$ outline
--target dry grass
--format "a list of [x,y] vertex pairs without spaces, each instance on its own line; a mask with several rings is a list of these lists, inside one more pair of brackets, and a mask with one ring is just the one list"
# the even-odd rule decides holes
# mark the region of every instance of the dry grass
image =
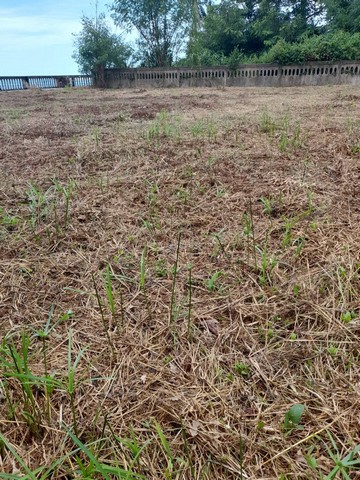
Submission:
[[[262,89],[127,91],[62,90],[3,93],[0,97],[0,320],[2,343],[0,354],[0,472],[0,478],[121,478],[172,479],[320,479],[335,467],[327,447],[342,458],[359,444],[360,208],[360,96],[356,87],[290,88],[286,89]],[[299,424],[285,430],[285,413],[295,404],[306,405]],[[24,366],[24,349],[29,339],[28,370]],[[75,389],[71,389],[70,374],[75,371]],[[355,470],[345,469],[351,478],[357,478]]]

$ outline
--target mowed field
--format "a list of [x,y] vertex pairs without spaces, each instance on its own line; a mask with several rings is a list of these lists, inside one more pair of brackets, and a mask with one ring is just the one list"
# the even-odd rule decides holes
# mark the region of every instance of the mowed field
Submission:
[[277,479],[357,478],[360,445],[360,377],[359,354],[360,314],[360,90],[354,86],[275,89],[190,89],[107,91],[72,89],[0,93],[0,478],[55,479]]

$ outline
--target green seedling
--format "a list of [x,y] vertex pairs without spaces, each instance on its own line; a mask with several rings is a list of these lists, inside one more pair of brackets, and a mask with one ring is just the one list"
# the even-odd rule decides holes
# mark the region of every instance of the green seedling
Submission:
[[283,146],[285,151],[290,141],[289,134],[290,124],[290,120],[289,115],[285,115],[283,119],[281,128],[282,128],[281,136],[280,141],[280,150],[282,146],[282,140],[283,142]]
[[273,199],[271,198],[261,197],[260,200],[263,206],[263,212],[267,214],[269,216],[271,216],[273,210],[274,204]]
[[287,132],[283,131],[282,130],[279,142],[279,148],[281,152],[285,152],[287,149],[289,144],[289,140]]
[[350,474],[360,470],[360,460],[359,456],[360,450],[360,444],[356,445],[349,453],[342,458],[338,448],[331,434],[327,431],[333,449],[332,451],[326,443],[325,447],[332,461],[334,462],[335,466],[331,471],[323,480],[334,480],[338,478],[342,478],[344,480],[350,480],[355,477],[350,476]]
[[189,264],[188,267],[189,276],[188,283],[188,292],[189,290],[188,297],[188,319],[187,332],[190,339],[191,336],[191,324],[192,304],[192,291],[193,287],[192,282],[192,268],[193,268],[191,264]]
[[293,245],[296,246],[295,254],[296,258],[300,256],[302,251],[305,244],[305,237],[302,236],[297,238],[293,241]]
[[[32,471],[29,468],[26,463],[17,452],[15,449],[5,436],[0,433],[0,448],[4,447],[12,456],[25,473],[25,475],[21,473],[11,474],[0,473],[0,479],[7,480],[27,480],[47,480],[55,475],[59,467],[70,459],[78,454],[81,448],[77,448],[68,452],[51,463],[50,466],[41,466]],[[77,471],[72,473],[78,473]]]
[[213,119],[211,118],[207,120],[207,135],[209,139],[215,139],[215,138],[217,134],[217,127]]
[[53,318],[54,310],[54,304],[52,304],[49,313],[47,321],[44,328],[38,330],[34,332],[34,336],[40,339],[42,344],[42,352],[43,358],[45,379],[47,379],[50,381],[45,382],[45,391],[47,410],[47,416],[49,421],[51,420],[50,413],[50,396],[54,389],[56,384],[54,381],[54,374],[49,374],[48,368],[47,353],[47,341],[51,333],[61,322],[69,320],[73,315],[71,311],[64,314],[52,325],[51,324]]
[[268,321],[265,324],[264,328],[260,326],[258,330],[261,339],[266,345],[274,336],[274,330],[272,327],[272,323]]
[[0,225],[4,226],[7,230],[13,230],[17,225],[19,220],[18,217],[14,216],[11,215],[2,208],[0,206]]
[[106,294],[110,311],[112,316],[115,317],[116,312],[112,284],[112,279],[111,272],[109,264],[108,264],[106,268],[106,282],[105,286],[106,290]]
[[208,139],[214,139],[217,134],[217,126],[213,118],[205,118],[197,121],[190,125],[190,131],[191,135],[195,138],[203,138],[208,137]]
[[140,260],[140,290],[142,291],[145,301],[148,313],[148,316],[151,321],[152,315],[152,314],[149,301],[148,299],[146,283],[146,265],[147,251],[147,247],[145,246],[142,252]]
[[339,348],[332,344],[330,344],[326,349],[327,353],[331,356],[334,357],[337,355]]
[[[12,456],[18,463],[26,474],[26,477],[23,474],[21,477],[16,475],[8,475],[4,474],[4,475],[0,473],[0,478],[7,479],[15,479],[13,480],[28,478],[26,479],[33,480],[37,480],[36,472],[32,472],[29,468],[26,463],[7,439],[0,431],[0,447],[3,445],[10,452]],[[45,469],[45,467],[42,468]]]
[[13,120],[18,120],[23,116],[27,114],[28,113],[24,110],[17,108],[11,108],[13,109],[5,110],[4,113],[5,120],[10,120],[15,121]]
[[32,388],[32,381],[35,377],[31,373],[29,365],[29,357],[30,337],[27,332],[23,331],[21,335],[20,349],[18,350],[13,340],[9,341],[5,338],[2,343],[0,352],[1,354],[1,368],[5,379],[14,378],[18,379],[22,392],[24,403],[24,410],[28,419],[32,416],[30,412],[36,413],[36,403]]
[[295,297],[299,297],[298,296],[301,290],[301,287],[298,285],[294,285],[293,290],[293,294]]
[[295,126],[294,132],[291,140],[291,144],[294,149],[295,149],[301,146],[301,127],[299,122],[297,122]]
[[147,249],[145,246],[144,248],[141,255],[140,262],[140,287],[143,292],[145,291],[146,287],[146,263]]
[[58,193],[63,196],[65,205],[64,220],[64,227],[66,230],[68,223],[69,217],[70,201],[72,197],[73,192],[76,186],[76,184],[74,180],[70,180],[67,185],[61,185],[56,178],[55,180],[54,178],[53,182]]
[[107,480],[111,480],[112,478],[132,480],[145,478],[130,469],[125,469],[119,466],[113,466],[107,463],[102,462],[97,458],[93,452],[93,446],[101,440],[99,440],[90,445],[86,445],[75,435],[68,429],[68,435],[82,453],[85,458],[87,458],[90,463],[86,466],[82,461],[77,462],[81,469],[91,473],[91,477],[81,477],[84,478],[101,478]]
[[131,438],[121,438],[116,435],[113,430],[109,425],[110,430],[115,441],[120,448],[121,451],[123,451],[125,446],[130,453],[131,457],[131,466],[136,465],[139,467],[141,466],[140,459],[141,454],[146,447],[152,442],[152,439],[147,440],[142,447],[139,443],[132,428],[130,428],[130,432]]
[[220,271],[216,271],[209,279],[205,281],[205,285],[208,291],[211,292],[212,292],[219,289],[218,280],[220,277],[224,275],[224,272]]
[[9,380],[16,380],[20,387],[23,406],[21,414],[33,434],[37,437],[40,435],[40,427],[42,414],[38,407],[35,395],[35,391],[42,391],[51,393],[57,385],[58,388],[61,384],[56,381],[53,375],[48,375],[41,377],[33,374],[29,366],[30,356],[30,351],[31,337],[26,331],[22,331],[20,339],[20,345],[18,349],[13,340],[4,338],[0,347],[0,368],[2,372],[5,395],[8,404],[11,417],[14,417],[17,407],[12,398],[9,392]]
[[92,138],[94,143],[96,153],[99,150],[101,142],[101,135],[99,127],[94,127],[92,134]]
[[76,413],[75,404],[75,395],[76,389],[79,384],[81,380],[76,381],[75,377],[77,367],[88,347],[82,348],[78,353],[74,361],[72,361],[73,351],[73,334],[72,329],[70,329],[68,339],[68,353],[67,372],[67,376],[63,384],[68,395],[69,396],[71,413],[73,422],[73,428],[76,436],[78,436],[78,430]]
[[[59,322],[62,322],[67,321],[75,316],[72,310],[68,310],[68,311],[61,314],[59,318]],[[52,330],[54,327],[51,328],[51,329]]]
[[187,204],[190,197],[190,194],[188,190],[181,188],[176,191],[176,195],[182,203]]
[[307,173],[310,161],[309,158],[306,157],[302,162],[302,177],[301,182],[304,183],[305,177]]
[[156,275],[161,278],[166,278],[168,274],[167,268],[166,267],[166,263],[164,259],[158,259],[156,262],[155,269]]
[[53,195],[54,187],[51,187],[44,193],[34,185],[30,184],[26,192],[27,199],[29,207],[30,215],[30,223],[33,231],[39,223],[48,216],[50,209],[51,204],[50,199]]
[[284,428],[285,432],[290,433],[292,430],[297,429],[303,429],[300,425],[301,420],[305,410],[305,406],[302,404],[295,404],[290,407],[290,409],[285,413],[284,424]]
[[204,126],[202,122],[198,121],[196,122],[190,126],[190,130],[191,134],[195,139],[204,135]]
[[255,267],[257,270],[257,257],[256,252],[255,235],[255,231],[253,215],[252,203],[250,199],[249,206],[249,213],[247,212],[244,213],[242,218],[243,232],[247,240],[247,244],[248,260],[249,260],[251,246],[250,245],[250,240],[252,243],[252,250],[254,261]]
[[354,143],[351,147],[351,153],[354,155],[359,155],[360,153],[360,142],[358,142]]
[[349,323],[353,320],[357,318],[357,314],[355,312],[351,311],[346,311],[341,313],[340,320],[344,323]]
[[97,182],[98,185],[101,193],[104,194],[105,188],[105,181],[103,177],[99,177],[99,178]]
[[252,231],[251,219],[247,212],[245,212],[242,218],[243,230],[243,232],[247,239],[249,239]]
[[290,245],[292,241],[292,230],[296,223],[296,219],[290,218],[284,218],[284,234],[281,245],[284,248]]
[[154,140],[156,143],[157,147],[161,137],[168,138],[175,138],[179,142],[181,137],[180,124],[180,118],[170,116],[169,113],[163,110],[157,114],[157,116],[155,120],[145,132],[145,138],[149,141]]
[[[95,292],[95,297],[97,301],[103,326],[104,330],[112,355],[116,354],[115,353],[115,349],[109,333],[109,326],[105,319],[102,302],[97,286],[94,275],[92,273],[92,279]],[[85,292],[80,292],[83,293],[87,293]]]
[[176,301],[175,294],[176,284],[178,269],[178,265],[180,249],[181,237],[181,231],[179,231],[178,238],[176,254],[175,262],[173,270],[173,278],[171,294],[170,313],[170,323],[174,323],[176,319],[175,305]]
[[249,376],[250,372],[250,367],[246,364],[242,362],[238,362],[240,363],[236,363],[234,368],[236,373],[241,375],[241,376],[245,377]]
[[[108,263],[106,267],[105,278],[105,287],[107,299],[108,306],[111,313],[112,319],[116,322],[117,318],[116,311],[116,307],[113,290],[113,279],[116,278],[113,273],[109,264]],[[125,315],[123,305],[123,297],[122,293],[121,288],[119,288],[120,305],[121,315],[122,327],[124,326],[125,320]]]
[[[219,248],[224,255],[228,262],[229,262],[230,265],[232,262],[231,258],[225,247],[222,239],[221,236],[222,231],[218,232],[213,235],[217,242]],[[217,250],[216,256],[218,255],[218,251]]]
[[150,207],[152,207],[156,206],[158,198],[159,191],[159,187],[157,183],[155,182],[153,183],[146,181],[148,188],[148,199]]
[[260,119],[260,130],[261,132],[269,134],[271,136],[274,134],[277,128],[275,121],[272,118],[267,109],[265,109],[262,113]]
[[274,270],[278,263],[277,259],[268,255],[267,248],[267,244],[265,243],[264,247],[256,246],[256,251],[260,254],[261,258],[260,270],[259,279],[261,285],[265,285],[271,282],[271,278],[273,270]]
[[173,455],[169,444],[159,423],[154,419],[154,424],[158,439],[159,439],[160,446],[167,462],[167,467],[164,473],[166,480],[170,480],[173,478],[175,459]]
[[291,134],[289,122],[289,118],[290,117],[286,116],[283,122],[282,129],[279,142],[279,147],[281,152],[285,152],[290,147],[294,150],[300,146],[301,146],[301,128],[299,122],[296,123],[292,134]]
[[[315,448],[314,445],[311,445],[308,450],[306,454],[304,456],[308,466],[313,470],[318,470],[318,464],[317,460],[313,454],[314,448]],[[320,478],[322,478],[321,475]]]
[[226,194],[226,190],[222,187],[217,187],[216,195],[218,198],[222,198]]
[[[219,156],[215,155],[209,155],[208,159],[207,160],[207,166],[210,168],[214,166],[219,160]],[[199,155],[200,157],[202,156],[200,155]]]

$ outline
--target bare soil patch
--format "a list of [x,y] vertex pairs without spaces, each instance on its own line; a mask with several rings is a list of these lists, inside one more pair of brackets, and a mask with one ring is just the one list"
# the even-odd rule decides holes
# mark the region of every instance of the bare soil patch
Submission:
[[[122,91],[74,90],[1,93],[0,98],[0,397],[0,471],[29,478],[268,479],[320,479],[335,467],[328,449],[342,459],[359,445],[360,224],[360,97],[355,86],[276,89],[205,89]],[[92,462],[85,450],[75,453],[80,440],[108,473],[89,474]],[[78,355],[74,391],[69,392],[69,372]],[[305,406],[299,418],[286,415],[293,405]],[[128,470],[128,477],[116,476],[111,467]],[[353,466],[345,471],[356,479]],[[41,336],[50,321],[45,341]]]

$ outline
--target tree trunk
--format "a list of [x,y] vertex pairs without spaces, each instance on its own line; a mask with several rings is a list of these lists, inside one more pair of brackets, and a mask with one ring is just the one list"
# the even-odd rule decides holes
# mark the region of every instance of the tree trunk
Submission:
[[101,88],[105,88],[105,69],[103,64],[96,66],[95,75],[95,83],[96,87]]

